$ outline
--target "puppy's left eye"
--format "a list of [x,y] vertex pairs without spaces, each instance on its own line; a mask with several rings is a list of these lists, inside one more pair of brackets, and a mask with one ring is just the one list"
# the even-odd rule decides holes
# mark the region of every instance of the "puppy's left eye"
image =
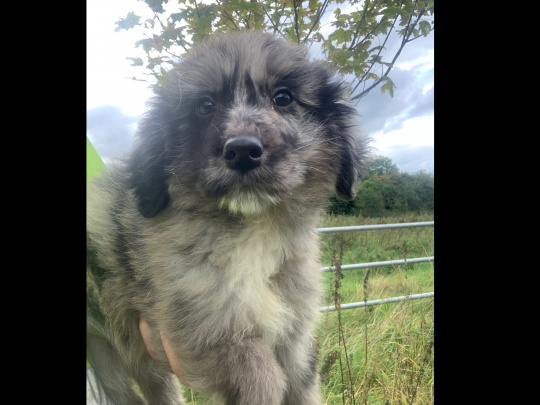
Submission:
[[293,97],[289,90],[285,89],[283,89],[278,91],[272,99],[273,103],[280,107],[285,107],[291,104],[293,100]]
[[215,109],[215,105],[213,101],[207,98],[205,98],[200,101],[197,106],[197,112],[202,115],[206,115],[214,111]]

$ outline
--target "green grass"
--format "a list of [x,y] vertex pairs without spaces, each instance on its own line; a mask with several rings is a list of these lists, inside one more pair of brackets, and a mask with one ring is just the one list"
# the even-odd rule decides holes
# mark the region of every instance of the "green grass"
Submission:
[[[416,300],[344,310],[339,314],[335,312],[322,313],[317,327],[316,336],[319,347],[319,366],[323,404],[328,405],[377,405],[410,404],[421,405],[434,403],[433,391],[434,379],[434,302],[432,297]],[[321,245],[323,266],[329,266],[335,249],[341,245],[343,249],[343,264],[434,256],[434,227],[421,227],[384,230],[321,234]],[[367,269],[345,270],[339,291],[342,303],[354,302],[434,291],[434,265],[430,262],[402,266],[371,268],[366,280]],[[369,218],[338,216],[324,216],[319,227],[325,227],[433,221],[433,214],[410,214],[383,218]],[[323,274],[324,292],[321,302],[322,306],[334,305],[335,287],[335,272]],[[198,405],[204,403],[201,396],[186,388],[183,392],[187,405]],[[344,336],[345,346],[339,336]]]
[[[360,231],[341,233],[325,233],[321,235],[322,260],[324,266],[329,266],[331,256],[337,242],[342,243],[344,251],[343,264],[360,263],[419,257],[432,256],[434,251],[433,240],[434,227],[405,228],[382,230]],[[323,217],[320,227],[336,227],[366,225],[433,221],[433,215],[425,214],[421,215],[401,215],[393,217],[377,218],[368,218],[345,216],[336,216],[330,215]]]
[[[328,405],[357,404],[433,404],[433,358],[434,322],[433,297],[424,299],[343,310],[340,315],[336,312],[323,313],[317,328],[317,338],[319,345],[319,366],[322,381],[323,403]],[[430,256],[434,256],[433,227],[420,227],[321,235],[322,253],[324,266],[330,266],[334,250],[339,253],[339,246],[343,247],[343,264],[390,260]],[[434,263],[428,262],[411,265],[375,268],[367,269],[344,270],[339,290],[341,303],[355,302],[434,291]],[[371,219],[348,217],[324,217],[321,227],[364,225],[380,223],[389,223],[431,221],[433,217],[429,215]],[[336,273],[325,273],[323,277],[325,288],[322,305],[334,305]]]

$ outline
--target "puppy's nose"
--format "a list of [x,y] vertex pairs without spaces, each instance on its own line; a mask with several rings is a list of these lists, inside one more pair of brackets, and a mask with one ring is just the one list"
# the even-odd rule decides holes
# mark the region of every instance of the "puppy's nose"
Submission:
[[263,147],[261,143],[257,138],[246,136],[239,136],[229,139],[225,144],[223,150],[223,156],[229,168],[246,172],[260,165],[261,157],[263,153]]

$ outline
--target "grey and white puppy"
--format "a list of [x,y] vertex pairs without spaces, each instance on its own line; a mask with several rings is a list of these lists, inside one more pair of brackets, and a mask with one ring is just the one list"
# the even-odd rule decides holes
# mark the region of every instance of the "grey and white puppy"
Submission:
[[[87,204],[87,354],[95,375],[115,405],[145,403],[132,389],[134,379],[149,404],[183,404],[160,341],[160,331],[166,333],[183,364],[186,378],[193,389],[217,394],[229,405],[313,405],[321,403],[316,367],[317,359],[312,335],[319,305],[320,261],[316,227],[320,213],[334,191],[347,201],[353,197],[367,146],[354,123],[355,111],[345,101],[344,88],[322,64],[308,60],[305,49],[264,33],[219,35],[187,54],[156,89],[149,111],[140,125],[135,147],[125,164],[117,165],[88,185]],[[137,326],[143,316],[151,327],[160,360],[156,362],[146,350]]]

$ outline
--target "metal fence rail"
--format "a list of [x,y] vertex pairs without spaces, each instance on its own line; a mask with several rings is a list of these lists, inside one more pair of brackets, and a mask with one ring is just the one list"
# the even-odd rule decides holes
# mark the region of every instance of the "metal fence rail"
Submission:
[[[413,300],[417,299],[433,297],[435,292],[429,292],[427,293],[415,294],[411,295],[395,297],[388,298],[375,300],[344,304],[340,305],[340,309],[346,309],[362,307],[390,303],[397,302],[407,300]],[[321,307],[320,312],[336,311],[337,309],[334,304],[333,306]]]
[[[425,257],[408,259],[402,259],[387,261],[364,263],[345,265],[341,265],[341,270],[347,270],[364,268],[381,267],[398,265],[402,265],[418,263],[423,262],[430,262],[434,261],[434,256],[429,257]],[[321,267],[321,271],[326,272],[330,272],[335,270],[335,267]]]
[[[434,226],[434,221],[428,221],[426,222],[402,223],[358,226],[338,227],[319,228],[315,229],[320,233],[341,232],[393,229],[411,227],[417,227]],[[341,270],[346,270],[379,267],[399,265],[404,265],[423,262],[434,262],[434,256],[426,257],[406,259],[375,262],[351,264],[341,266]],[[434,292],[426,292],[428,293],[415,294],[404,296],[352,303],[342,304],[339,309],[348,309],[397,302],[407,300],[412,300],[424,298],[434,297]],[[320,312],[326,312],[338,310],[335,305],[319,308]],[[336,267],[331,266],[327,267],[321,267],[321,272],[330,272],[335,271]]]
[[373,230],[388,229],[393,229],[411,227],[417,227],[434,226],[434,221],[429,221],[425,222],[402,223],[390,224],[368,225],[358,226],[336,227],[319,228],[315,229],[320,233],[338,232],[361,231]]

